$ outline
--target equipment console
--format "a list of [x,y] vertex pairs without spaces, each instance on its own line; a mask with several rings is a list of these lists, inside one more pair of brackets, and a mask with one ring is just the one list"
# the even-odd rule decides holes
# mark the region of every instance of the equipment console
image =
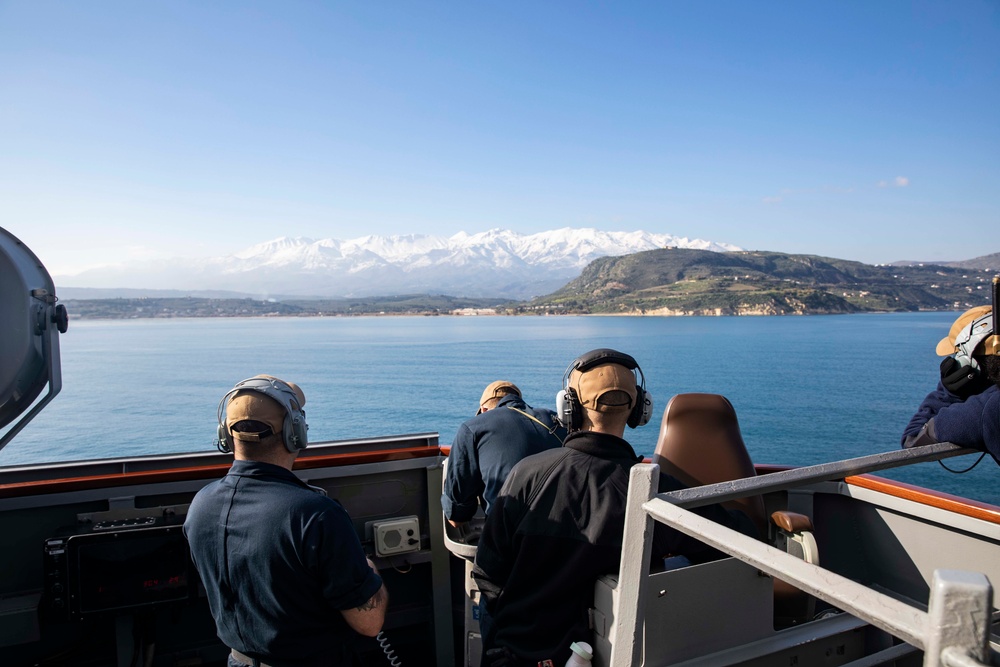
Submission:
[[90,615],[131,611],[137,608],[187,601],[197,594],[197,578],[180,525],[176,520],[169,522],[159,518],[148,517],[95,523],[85,529],[72,530],[44,541],[45,608],[52,617],[67,620],[78,620]]

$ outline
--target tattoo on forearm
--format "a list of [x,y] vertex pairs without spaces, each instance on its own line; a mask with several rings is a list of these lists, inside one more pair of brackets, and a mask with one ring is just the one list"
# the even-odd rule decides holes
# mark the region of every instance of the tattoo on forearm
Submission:
[[377,605],[377,601],[375,597],[373,597],[358,607],[357,608],[358,611],[362,611],[364,612],[373,610]]
[[381,589],[367,601],[361,605],[357,607],[357,610],[364,612],[370,611],[380,606],[385,598],[383,591]]

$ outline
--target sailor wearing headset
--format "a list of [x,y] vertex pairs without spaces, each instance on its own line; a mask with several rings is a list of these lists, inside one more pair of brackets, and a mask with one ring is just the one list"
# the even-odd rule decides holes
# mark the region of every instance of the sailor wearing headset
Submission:
[[[640,368],[632,356],[602,347],[573,360],[566,372],[556,400],[559,419],[570,432],[563,446],[530,456],[515,465],[487,517],[472,572],[482,594],[480,613],[485,667],[536,667],[566,664],[572,642],[589,641],[588,610],[593,604],[594,583],[599,576],[619,569],[623,536],[625,505],[630,468],[643,460],[623,437],[626,424],[633,429],[649,422],[653,405]],[[660,525],[654,534],[652,557],[662,565],[664,555],[684,555],[694,562],[710,559],[719,554],[705,544]],[[694,510],[701,515],[748,534],[756,535],[756,529],[744,513],[712,505]],[[680,481],[661,473],[659,491],[682,489]]]
[[293,463],[307,441],[303,391],[296,385],[265,374],[241,381],[221,399],[218,411],[218,447],[223,452],[234,452],[235,459],[227,475],[199,490],[191,504],[183,528],[193,560],[204,584],[219,638],[231,649],[228,666],[328,667],[355,664],[353,633],[376,637],[384,621],[389,597],[374,564],[365,555],[346,510],[321,489],[307,485],[292,472]]
[[480,504],[487,515],[510,471],[516,463],[527,456],[561,446],[566,433],[551,410],[530,407],[525,402],[518,387],[509,381],[499,380],[488,385],[481,396],[478,413],[459,427],[450,451],[441,501],[445,518],[454,526],[471,521]]
[[968,310],[954,321],[948,336],[938,343],[936,350],[939,355],[947,357],[941,363],[941,379],[936,389],[925,398],[903,433],[901,445],[905,448],[942,442],[947,442],[988,452],[1000,466],[1000,337],[997,333],[997,294],[1000,278],[993,278],[993,307],[981,306]]

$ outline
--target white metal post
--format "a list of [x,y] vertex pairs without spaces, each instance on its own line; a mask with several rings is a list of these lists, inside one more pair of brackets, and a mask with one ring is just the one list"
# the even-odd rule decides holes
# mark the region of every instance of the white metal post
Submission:
[[614,616],[615,625],[610,662],[611,667],[637,667],[642,657],[643,641],[643,626],[654,521],[642,506],[657,493],[660,467],[656,464],[637,464],[631,468],[626,508],[618,586],[618,594]]
[[[992,585],[984,574],[952,570],[935,570],[932,581],[927,616],[927,634],[924,663],[924,667],[943,667],[962,663],[961,655],[984,664],[989,663],[989,646],[988,641],[992,610]],[[957,663],[944,655],[946,651],[958,658]]]

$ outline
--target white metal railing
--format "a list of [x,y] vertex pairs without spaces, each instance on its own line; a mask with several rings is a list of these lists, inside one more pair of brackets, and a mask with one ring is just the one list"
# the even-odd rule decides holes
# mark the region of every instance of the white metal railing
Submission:
[[928,608],[926,612],[821,567],[809,563],[758,540],[701,517],[686,509],[727,500],[876,470],[967,453],[965,449],[946,443],[882,454],[657,495],[659,465],[641,464],[632,467],[626,512],[621,568],[619,574],[619,609],[615,610],[615,638],[611,655],[611,667],[636,667],[642,655],[644,603],[649,579],[648,568],[655,519],[743,561],[877,627],[924,651],[924,667],[984,667],[990,663],[989,637],[993,592],[989,579],[984,574],[942,569],[934,572]]

